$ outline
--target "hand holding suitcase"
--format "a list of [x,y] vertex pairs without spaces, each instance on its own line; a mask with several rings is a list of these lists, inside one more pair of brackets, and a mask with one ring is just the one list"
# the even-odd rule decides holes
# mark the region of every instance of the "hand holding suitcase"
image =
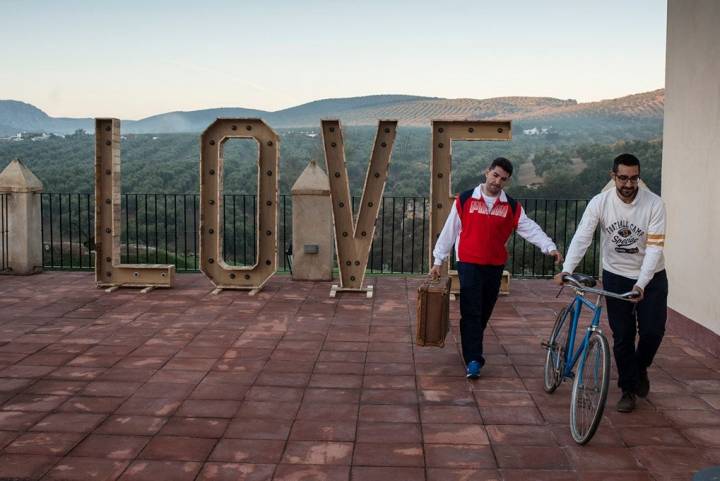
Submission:
[[451,281],[449,277],[440,277],[436,279],[428,278],[418,287],[417,306],[417,322],[416,343],[421,346],[431,346],[444,347],[445,339],[449,329],[449,298]]

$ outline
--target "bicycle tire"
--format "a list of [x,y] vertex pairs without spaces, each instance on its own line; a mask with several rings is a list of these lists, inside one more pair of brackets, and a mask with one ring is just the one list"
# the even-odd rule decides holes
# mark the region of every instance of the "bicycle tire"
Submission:
[[[609,344],[605,336],[599,332],[594,332],[590,337],[586,351],[581,357],[573,384],[570,409],[570,427],[572,436],[576,443],[583,445],[590,441],[600,424],[608,395],[610,376],[610,353]],[[588,397],[588,392],[595,396],[595,403],[591,402]],[[592,386],[588,385],[588,380],[592,381]]]
[[548,393],[553,393],[562,382],[566,359],[570,325],[569,321],[569,310],[567,306],[559,311],[547,343],[547,351],[544,369],[544,390]]

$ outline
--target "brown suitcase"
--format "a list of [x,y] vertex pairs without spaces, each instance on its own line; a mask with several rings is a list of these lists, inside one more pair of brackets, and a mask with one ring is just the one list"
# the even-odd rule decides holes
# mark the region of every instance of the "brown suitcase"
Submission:
[[433,346],[444,347],[445,339],[449,329],[449,298],[451,281],[449,277],[441,277],[437,280],[427,279],[418,287],[417,306],[417,322],[416,343],[421,346]]

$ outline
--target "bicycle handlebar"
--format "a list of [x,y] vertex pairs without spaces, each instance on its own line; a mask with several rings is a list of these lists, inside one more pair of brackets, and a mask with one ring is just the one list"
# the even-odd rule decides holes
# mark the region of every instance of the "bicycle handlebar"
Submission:
[[620,294],[600,289],[598,289],[586,286],[577,281],[572,275],[564,275],[561,280],[567,285],[577,290],[585,293],[596,294],[602,296],[629,301],[640,296],[639,292],[635,291],[631,291]]

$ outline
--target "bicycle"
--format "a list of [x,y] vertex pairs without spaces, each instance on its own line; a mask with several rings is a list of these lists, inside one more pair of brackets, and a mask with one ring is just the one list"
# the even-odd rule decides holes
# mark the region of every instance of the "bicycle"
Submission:
[[[570,427],[572,436],[576,443],[583,445],[590,441],[599,426],[607,399],[610,376],[610,350],[608,340],[599,328],[602,307],[600,303],[603,297],[610,297],[629,301],[638,295],[635,291],[619,294],[595,288],[597,282],[593,277],[581,274],[563,275],[564,284],[559,293],[567,286],[574,289],[575,295],[571,302],[558,313],[553,329],[547,342],[542,343],[547,352],[544,370],[544,390],[548,393],[553,393],[565,379],[573,379],[570,410]],[[587,307],[593,312],[591,323],[579,344],[576,348],[576,333],[583,305]],[[598,294],[598,300],[594,303],[585,298],[585,294]],[[577,363],[577,372],[572,372]]]

